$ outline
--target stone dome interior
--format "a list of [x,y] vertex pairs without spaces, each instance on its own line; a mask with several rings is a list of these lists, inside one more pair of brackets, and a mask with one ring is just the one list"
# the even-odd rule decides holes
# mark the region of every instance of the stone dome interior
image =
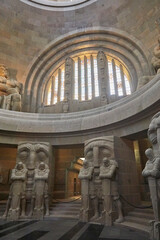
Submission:
[[[50,217],[44,215],[44,211],[56,220],[63,223],[64,233],[73,231],[69,231],[73,226],[73,222],[69,225],[65,225],[61,217],[68,216],[75,219],[79,225],[77,217],[81,205],[89,201],[92,215],[95,210],[95,216],[89,216],[90,210],[87,205],[85,213],[82,206],[80,220],[89,220],[93,217],[98,223],[95,228],[102,228],[101,223],[111,224],[119,213],[114,209],[113,219],[111,219],[111,208],[107,209],[108,205],[104,205],[104,197],[109,196],[108,200],[118,202],[121,220],[125,220],[120,226],[139,229],[145,234],[145,240],[149,240],[149,231],[148,220],[154,219],[154,213],[152,209],[140,210],[136,211],[133,206],[140,207],[143,201],[147,207],[151,202],[149,187],[148,183],[142,174],[142,170],[146,168],[147,157],[145,150],[152,147],[149,151],[152,158],[152,163],[159,158],[159,149],[160,97],[159,93],[160,85],[160,0],[136,0],[132,1],[128,0],[35,0],[1,0],[0,15],[0,178],[0,216],[7,202],[6,218],[16,220],[22,217],[44,218],[44,222],[38,221],[45,225],[40,234],[53,235],[46,223]],[[78,176],[84,157],[90,169],[90,176],[84,169],[87,184],[83,185],[83,170],[82,174],[82,193],[89,185],[93,191],[88,187],[85,197],[91,197],[82,203],[80,198],[81,190],[81,184]],[[53,210],[56,204],[53,200],[64,200],[65,198],[79,201],[76,206],[71,206],[75,211],[58,207],[58,211]],[[35,235],[32,231],[38,231],[37,228],[26,230],[29,232],[17,231],[16,226],[14,239],[24,239],[27,234]],[[106,164],[111,165],[117,172],[113,174],[111,178],[99,174],[101,170],[105,170]],[[111,194],[112,180],[116,180],[116,193]],[[0,228],[13,225],[0,219]],[[28,223],[21,222],[18,230],[33,223],[30,219]],[[0,236],[4,235],[10,237],[11,229],[0,232]],[[124,202],[122,206],[125,219],[123,219],[120,200]],[[106,215],[106,222],[102,221],[102,213]],[[81,228],[85,227],[86,231],[89,227],[80,223]],[[63,229],[56,239],[61,239]],[[107,239],[105,235],[97,239]],[[10,189],[10,176],[13,184]],[[53,203],[49,209],[49,202]],[[20,177],[16,178],[17,171]],[[88,181],[94,181],[88,185]],[[119,196],[124,197],[123,201]]]

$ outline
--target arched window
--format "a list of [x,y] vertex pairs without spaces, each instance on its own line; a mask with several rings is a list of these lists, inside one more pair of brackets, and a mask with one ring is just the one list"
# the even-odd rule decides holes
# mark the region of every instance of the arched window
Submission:
[[103,51],[96,52],[92,53],[82,53],[77,56],[70,57],[65,60],[52,74],[47,84],[45,96],[45,105],[51,105],[55,104],[59,102],[71,100],[86,101],[91,101],[97,98],[101,98],[108,103],[115,101],[127,95],[131,95],[131,81],[129,72],[127,68],[124,63],[117,58],[109,55]]

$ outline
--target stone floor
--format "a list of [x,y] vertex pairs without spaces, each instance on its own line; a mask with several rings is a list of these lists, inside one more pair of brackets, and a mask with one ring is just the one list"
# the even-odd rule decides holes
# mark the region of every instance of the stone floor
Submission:
[[138,231],[116,226],[111,227],[107,227],[102,225],[97,224],[87,223],[78,222],[77,220],[57,218],[54,218],[50,220],[40,221],[24,221],[8,222],[0,219],[0,239],[3,240],[38,240],[36,239],[43,240],[101,240],[120,240],[118,239],[125,240],[149,240],[149,237],[145,233]]

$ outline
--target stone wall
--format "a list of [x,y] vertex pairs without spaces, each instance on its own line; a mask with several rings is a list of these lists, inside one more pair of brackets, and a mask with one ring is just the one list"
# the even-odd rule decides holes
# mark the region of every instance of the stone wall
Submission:
[[155,20],[159,18],[160,3],[159,0],[142,0],[140,1],[136,0],[132,1],[128,0],[113,1],[99,0],[83,8],[78,9],[74,11],[57,12],[38,9],[28,5],[18,0],[1,0],[0,17],[0,30],[1,34],[0,45],[0,61],[9,67],[11,76],[21,82],[26,70],[36,56],[37,57],[39,52],[44,49],[46,45],[61,35],[77,29],[83,29],[87,27],[95,27],[99,26],[104,27],[113,27],[125,31],[140,40],[142,43],[149,51],[148,57],[151,58],[152,51],[156,43],[157,32],[154,24]]
[[17,148],[13,146],[4,145],[0,145],[0,200],[7,199],[10,185],[10,179],[9,181],[11,171],[14,167],[16,162]]
[[[129,203],[136,205],[140,205],[140,185],[138,181],[138,177],[134,152],[133,142],[129,140],[117,138],[115,136],[115,159],[117,160],[119,168],[119,174],[118,178],[119,192]],[[125,214],[130,210],[133,208],[129,205],[122,199],[123,205],[124,214]]]

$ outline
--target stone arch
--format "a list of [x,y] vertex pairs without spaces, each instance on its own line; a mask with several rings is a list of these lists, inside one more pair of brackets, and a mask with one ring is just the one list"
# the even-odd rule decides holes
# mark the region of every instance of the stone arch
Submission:
[[111,28],[103,28],[99,27],[95,28],[88,28],[81,30],[75,31],[64,35],[56,39],[48,45],[47,45],[45,49],[40,52],[38,56],[36,56],[28,70],[26,75],[24,99],[23,111],[37,112],[38,105],[41,105],[41,98],[45,81],[46,81],[54,68],[65,58],[70,56],[76,52],[87,50],[95,49],[102,49],[116,55],[122,59],[129,67],[132,72],[132,76],[134,79],[135,84],[134,88],[136,89],[138,78],[145,75],[152,75],[152,70],[151,65],[148,61],[149,53],[139,41],[127,33],[123,31]]

